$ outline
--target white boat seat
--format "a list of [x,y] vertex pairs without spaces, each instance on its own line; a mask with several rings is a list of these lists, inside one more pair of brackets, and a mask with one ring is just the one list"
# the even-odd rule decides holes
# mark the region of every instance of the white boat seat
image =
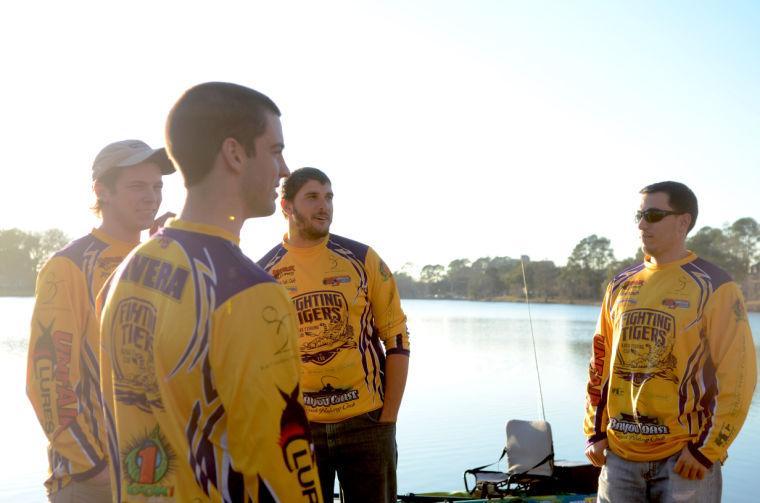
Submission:
[[514,475],[552,476],[554,467],[554,454],[551,427],[548,422],[542,421],[509,420],[506,425],[507,444],[505,449],[508,463],[507,474]]
[[[503,487],[509,487],[511,482],[519,483],[526,479],[551,477],[554,469],[554,455],[551,428],[548,422],[542,421],[530,421],[511,419],[506,424],[506,444],[499,459],[495,462],[465,471],[464,476],[465,487],[470,494],[478,488],[482,494],[492,493]],[[507,467],[506,472],[499,472],[485,469],[501,461],[506,455]],[[475,478],[473,491],[469,490],[467,475],[471,475]]]

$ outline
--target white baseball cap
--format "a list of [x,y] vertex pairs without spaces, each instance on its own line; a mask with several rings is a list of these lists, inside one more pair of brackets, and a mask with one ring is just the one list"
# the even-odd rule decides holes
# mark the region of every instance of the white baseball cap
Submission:
[[109,172],[116,168],[121,168],[133,166],[146,161],[154,162],[160,167],[162,174],[169,174],[175,172],[175,167],[168,157],[165,148],[153,149],[143,141],[131,139],[132,140],[124,140],[112,143],[103,148],[96,157],[93,163],[92,170],[92,179],[97,180]]

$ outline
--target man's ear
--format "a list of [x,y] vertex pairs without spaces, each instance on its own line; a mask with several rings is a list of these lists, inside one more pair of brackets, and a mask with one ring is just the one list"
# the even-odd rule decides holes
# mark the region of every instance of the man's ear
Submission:
[[220,154],[225,162],[225,165],[230,169],[237,173],[241,173],[243,169],[243,164],[247,156],[245,149],[236,139],[229,137],[222,141],[222,144],[220,150]]
[[281,197],[280,200],[280,204],[283,215],[288,219],[292,211],[292,203]]
[[692,219],[692,215],[688,213],[684,213],[684,214],[679,216],[682,218],[684,235],[687,235],[689,231],[689,226],[691,225]]

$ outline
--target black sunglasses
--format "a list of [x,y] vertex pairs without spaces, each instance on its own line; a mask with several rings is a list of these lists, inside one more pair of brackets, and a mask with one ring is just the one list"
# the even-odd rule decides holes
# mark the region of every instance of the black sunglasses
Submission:
[[672,215],[679,215],[684,213],[680,212],[673,211],[654,208],[651,208],[644,211],[637,211],[635,217],[635,222],[638,223],[640,222],[642,218],[649,223],[656,223],[662,220],[667,216]]

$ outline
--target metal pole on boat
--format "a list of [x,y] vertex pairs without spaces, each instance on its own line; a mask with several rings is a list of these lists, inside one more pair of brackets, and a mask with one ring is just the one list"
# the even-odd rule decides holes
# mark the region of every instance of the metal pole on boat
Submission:
[[541,410],[542,420],[546,422],[541,381],[537,357],[537,353],[533,328],[531,311],[531,307],[529,299],[528,288],[526,277],[524,262],[523,258],[520,259],[524,284],[525,300],[528,308],[529,320],[535,365],[537,376]]

